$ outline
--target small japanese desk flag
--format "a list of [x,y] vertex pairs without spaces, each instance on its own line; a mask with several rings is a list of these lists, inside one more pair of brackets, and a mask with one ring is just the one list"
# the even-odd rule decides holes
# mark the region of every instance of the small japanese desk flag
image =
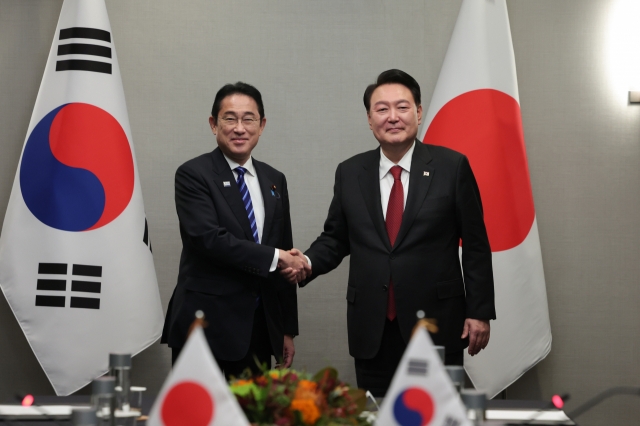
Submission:
[[250,426],[235,397],[231,392],[223,375],[213,357],[201,327],[196,325],[180,354],[171,372],[165,382],[151,410],[147,426]]

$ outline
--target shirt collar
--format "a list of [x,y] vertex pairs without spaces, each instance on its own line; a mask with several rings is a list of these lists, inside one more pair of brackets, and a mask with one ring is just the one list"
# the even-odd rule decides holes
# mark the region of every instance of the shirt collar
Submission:
[[[391,168],[397,165],[387,158],[381,150],[380,152],[380,156],[379,175],[380,179],[384,178]],[[410,172],[411,163],[412,157],[415,147],[415,141],[409,149],[402,158],[397,164],[399,166],[405,171]]]
[[[255,177],[256,175],[257,177],[253,163],[251,155],[249,158],[242,167],[246,169],[248,174]],[[240,167],[240,164],[235,162],[225,155],[223,154],[225,159],[229,165],[232,171],[238,167]]]

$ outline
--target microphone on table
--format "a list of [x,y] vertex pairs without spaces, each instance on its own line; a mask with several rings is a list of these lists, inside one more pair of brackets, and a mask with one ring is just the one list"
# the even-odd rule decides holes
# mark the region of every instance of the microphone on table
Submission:
[[[613,396],[620,395],[635,395],[640,396],[640,387],[636,386],[616,386],[603,391],[587,401],[572,411],[566,414],[569,419],[573,420],[601,403],[605,400]],[[555,408],[562,409],[565,403],[569,398],[569,394],[562,395],[553,395],[551,402]],[[531,422],[537,418],[542,414],[542,410],[533,417],[526,421]]]
[[23,394],[15,394],[14,397],[24,407],[30,407],[34,408],[37,412],[41,414],[45,420],[52,421],[55,425],[60,426],[56,418],[50,414],[40,405],[36,403],[33,395],[29,394],[21,395]]
[[640,387],[634,386],[618,386],[607,389],[600,393],[569,413],[567,416],[573,419],[588,411],[610,397],[618,395],[635,395],[640,396]]
[[[529,418],[524,421],[524,423],[517,423],[520,425],[531,425],[533,421],[537,420],[547,409],[554,408],[561,410],[564,406],[565,402],[570,399],[570,393],[565,393],[561,395],[556,394],[552,396],[551,400],[544,406],[536,410],[536,412]],[[512,425],[511,423],[507,423],[507,425]],[[572,416],[566,416],[570,418]]]

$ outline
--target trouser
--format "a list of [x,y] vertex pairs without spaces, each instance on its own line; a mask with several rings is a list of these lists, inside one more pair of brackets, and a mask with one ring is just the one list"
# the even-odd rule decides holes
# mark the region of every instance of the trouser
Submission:
[[[251,338],[249,348],[246,355],[241,360],[231,361],[215,358],[218,365],[225,375],[225,379],[229,380],[231,376],[238,377],[245,369],[249,368],[253,375],[260,374],[262,370],[256,362],[256,357],[260,366],[266,363],[267,369],[271,369],[271,362],[272,350],[264,310],[261,302],[254,312],[254,319]],[[175,363],[183,347],[172,347],[172,365]]]
[[[403,355],[407,345],[401,335],[397,319],[390,321],[386,319],[382,340],[378,352],[374,358],[370,359],[364,359],[354,358],[355,365],[357,384],[359,388],[369,390],[376,397],[384,397],[390,385],[392,379]],[[445,365],[463,365],[463,350],[450,353],[445,354]]]

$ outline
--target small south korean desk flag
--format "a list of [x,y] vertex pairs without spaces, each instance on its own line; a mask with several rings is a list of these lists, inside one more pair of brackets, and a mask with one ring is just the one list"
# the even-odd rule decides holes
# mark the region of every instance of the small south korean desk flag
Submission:
[[150,412],[147,426],[250,426],[235,397],[231,392],[223,375],[213,357],[201,327],[196,325],[179,356],[171,372],[165,382]]
[[57,394],[67,395],[79,389],[107,371],[109,352],[138,354],[160,337],[163,317],[121,78],[107,11],[103,0],[64,0],[14,182],[0,238],[0,286],[28,341]]
[[407,426],[411,425],[432,426],[470,426],[471,422],[467,418],[465,409],[426,330],[422,327],[417,327],[398,367],[385,398],[376,422],[376,426]]

